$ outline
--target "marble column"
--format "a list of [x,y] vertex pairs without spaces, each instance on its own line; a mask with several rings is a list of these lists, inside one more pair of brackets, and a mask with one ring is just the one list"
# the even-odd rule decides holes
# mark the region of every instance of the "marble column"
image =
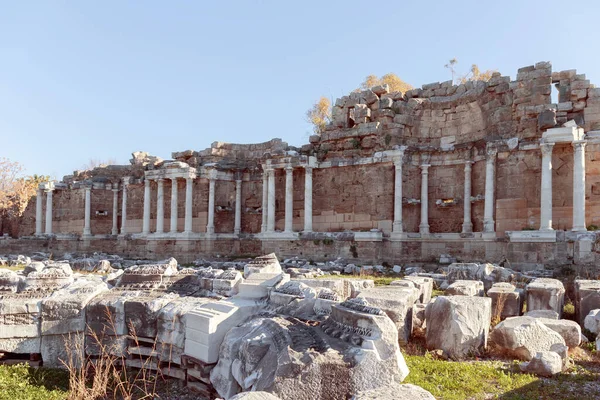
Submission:
[[472,179],[472,161],[467,161],[464,166],[464,189],[463,214],[463,218],[462,233],[473,233],[473,226],[471,216],[471,211]]
[[262,217],[261,232],[263,233],[267,231],[268,209],[268,175],[267,170],[265,166],[263,166],[263,174],[262,197]]
[[143,210],[143,217],[142,234],[147,236],[150,232],[150,206],[151,202],[150,195],[151,197],[150,183],[150,179],[146,178],[145,181],[144,193]]
[[114,235],[118,235],[118,188],[115,188],[115,185],[113,185],[113,200],[112,221],[112,227],[111,234]]
[[540,210],[540,230],[553,230],[552,225],[552,166],[552,152],[554,143],[542,143],[540,147],[542,154],[541,185]]
[[495,232],[494,211],[495,173],[495,166],[497,151],[495,148],[489,148],[488,147],[486,157],[485,193],[484,216],[484,223],[483,232]]
[[313,176],[312,178],[313,168],[310,166],[305,166],[305,181],[304,204],[304,232],[312,232],[313,228]]
[[84,224],[83,235],[86,236],[92,235],[91,234],[91,187],[85,187],[85,203],[84,210],[85,208],[84,215]]
[[427,235],[431,232],[429,231],[428,216],[428,168],[431,166],[428,164],[424,164],[420,166],[422,178],[421,183],[421,197],[420,201],[421,207],[421,222],[419,226],[419,232],[423,235]]
[[403,155],[401,155],[394,160],[395,171],[394,186],[394,217],[392,229],[393,233],[399,233],[403,232],[402,212],[402,204],[403,194],[402,190],[403,166]]
[[45,189],[46,197],[46,215],[45,234],[50,235],[52,234],[52,207],[53,189],[47,189],[46,191]]
[[585,219],[585,195],[586,191],[585,178],[585,148],[586,142],[582,141],[577,141],[572,143],[574,148],[573,189],[573,231],[587,231]]
[[288,233],[293,232],[293,166],[289,165],[285,167],[286,174],[285,197],[285,224],[284,231]]
[[129,178],[127,177],[123,178],[122,193],[122,211],[121,228],[121,232],[120,230],[121,235],[125,235],[127,232],[127,227],[126,223],[127,219],[127,194],[128,190]]
[[241,217],[242,195],[242,180],[238,179],[236,182],[236,188],[235,211],[234,234],[239,235],[241,232]]
[[176,234],[178,230],[178,191],[177,178],[171,178],[171,202],[170,206],[171,210],[170,223],[170,234]]
[[164,233],[164,179],[160,178],[157,181],[157,210],[156,233],[160,234]]
[[192,227],[193,225],[193,178],[187,176],[186,181],[186,193],[185,202],[184,225],[184,233],[191,234],[193,229]]
[[214,221],[215,213],[215,191],[216,171],[212,169],[209,174],[209,188],[208,211],[208,215],[206,233],[210,235],[215,233]]
[[274,169],[271,168],[267,171],[268,175],[268,203],[267,232],[274,232],[275,230],[275,182]]
[[38,188],[37,192],[36,203],[36,225],[35,236],[39,236],[43,234],[43,216],[42,212],[43,202],[43,190],[39,188]]

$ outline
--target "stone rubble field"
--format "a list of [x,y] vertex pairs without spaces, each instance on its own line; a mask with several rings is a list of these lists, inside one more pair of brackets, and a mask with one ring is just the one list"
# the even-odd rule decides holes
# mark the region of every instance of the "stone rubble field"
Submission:
[[[420,346],[438,360],[471,361],[494,357],[509,363],[518,360],[521,372],[546,378],[559,376],[574,366],[570,357],[600,333],[600,280],[575,280],[573,286],[574,320],[564,319],[566,286],[545,271],[525,274],[491,264],[453,262],[430,273],[417,266],[356,266],[341,259],[315,265],[300,258],[279,261],[275,254],[235,261],[197,260],[193,266],[180,266],[174,258],[158,262],[128,259],[99,253],[85,258],[66,254],[59,260],[51,260],[49,254],[0,256],[0,362],[28,361],[31,365],[60,368],[82,366],[108,354],[123,359],[128,368],[146,369],[183,382],[187,391],[208,398],[241,399],[435,399],[432,393],[409,382],[411,373],[405,354]],[[385,276],[387,285],[375,285],[376,276]]]

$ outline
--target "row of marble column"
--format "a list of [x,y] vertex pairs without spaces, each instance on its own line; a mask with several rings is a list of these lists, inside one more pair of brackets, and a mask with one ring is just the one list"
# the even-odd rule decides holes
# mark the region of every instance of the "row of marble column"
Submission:
[[[486,159],[485,192],[484,219],[484,232],[495,232],[495,223],[493,217],[494,204],[495,174],[495,164],[497,151],[494,149],[488,149]],[[402,187],[402,173],[403,155],[402,153],[394,159],[395,171],[394,210],[394,219],[392,227],[392,232],[397,234],[403,232],[402,213],[402,200],[403,196]],[[472,167],[473,161],[466,161],[464,164],[464,192],[462,233],[473,233],[473,225],[471,217],[472,175]],[[430,234],[428,219],[428,208],[429,204],[428,193],[428,183],[429,169],[431,166],[427,161],[419,166],[421,170],[421,192],[420,205],[421,211],[420,215],[419,234],[426,235]]]
[[[263,180],[262,215],[261,233],[275,233],[275,168],[267,164],[264,168]],[[285,188],[285,204],[284,233],[293,233],[293,168],[290,164],[284,168],[286,173]],[[312,203],[312,176],[313,168],[310,166],[304,166],[305,172],[305,183],[304,192],[305,196],[304,205],[304,232],[312,232],[313,226],[313,221],[312,216],[313,212]]]
[[[585,216],[585,141],[576,141],[572,143],[574,150],[573,181],[573,231],[586,231]],[[549,231],[553,230],[552,225],[553,221],[552,214],[552,154],[554,143],[541,143],[542,162],[541,183],[540,210],[540,230],[545,231]]]
[[[585,231],[585,162],[584,151],[586,143],[581,141],[572,143],[574,148],[573,193],[573,231]],[[542,161],[540,221],[540,230],[552,230],[552,155],[553,143],[541,143]],[[264,169],[263,179],[262,220],[261,233],[275,233],[275,168],[267,164]],[[484,220],[483,232],[495,232],[495,224],[493,216],[494,208],[495,172],[496,149],[488,149],[486,159]],[[393,233],[402,233],[402,184],[403,154],[394,159],[395,176]],[[43,193],[46,193],[45,234],[52,234],[52,189],[38,189],[36,208],[36,235],[42,235],[43,223],[42,213]],[[474,230],[471,218],[472,172],[472,160],[464,163],[464,213],[462,233],[470,233]],[[428,219],[428,177],[430,164],[426,163],[420,164],[421,174],[421,214],[419,233],[426,235],[430,233]],[[293,167],[289,165],[284,168],[286,172],[285,189],[285,216],[284,233],[293,233]],[[304,166],[305,170],[304,232],[311,232],[313,228],[312,211],[312,166]],[[192,233],[193,177],[186,177],[186,187],[184,229],[183,233]],[[155,234],[166,234],[164,224],[164,179],[157,179],[157,213]],[[177,180],[182,178],[169,178],[171,182],[171,193],[170,234],[178,233],[178,191]],[[215,190],[216,174],[212,172],[209,176],[209,201],[206,234],[214,234]],[[150,223],[151,179],[145,179],[142,234],[146,235],[150,234]],[[91,236],[91,187],[85,187],[85,211],[83,236]],[[241,233],[241,193],[242,181],[238,179],[236,185],[234,234]],[[127,233],[127,192],[130,178],[124,178],[122,188],[122,203],[121,234]],[[118,188],[113,189],[113,207],[112,234],[117,236]]]

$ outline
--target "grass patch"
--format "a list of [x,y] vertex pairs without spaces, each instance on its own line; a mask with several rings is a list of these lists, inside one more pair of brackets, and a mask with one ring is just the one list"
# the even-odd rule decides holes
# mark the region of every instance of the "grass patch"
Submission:
[[25,264],[16,264],[18,265],[10,266],[1,266],[0,269],[7,269],[13,271],[21,271],[25,268]]
[[68,394],[67,392],[69,377],[67,371],[40,368],[38,369],[31,368],[24,364],[10,366],[0,365],[0,400],[14,400],[18,399],[29,400],[52,400],[67,399]]
[[518,367],[519,361],[485,360],[458,362],[435,359],[429,352],[424,355],[404,355],[411,373],[403,383],[410,383],[418,385],[431,392],[436,398],[441,400],[488,399],[493,398],[507,400],[546,399],[565,399],[600,398],[600,385],[598,381],[600,375],[597,363],[578,361],[564,372],[552,378],[542,378],[529,374],[521,373]]
[[399,276],[379,276],[363,274],[354,275],[352,274],[342,274],[338,275],[326,275],[318,276],[317,279],[368,279],[373,280],[376,286],[382,286],[389,285],[393,281],[401,279]]

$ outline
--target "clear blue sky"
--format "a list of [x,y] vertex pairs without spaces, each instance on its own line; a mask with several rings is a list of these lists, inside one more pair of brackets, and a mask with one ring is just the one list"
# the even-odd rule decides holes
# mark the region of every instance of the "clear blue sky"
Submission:
[[214,141],[252,143],[279,137],[293,145],[305,144],[311,129],[304,119],[305,112],[321,94],[335,99],[355,88],[367,75],[394,72],[414,86],[451,79],[444,65],[452,56],[459,59],[458,69],[465,73],[473,62],[483,69],[495,69],[514,78],[518,68],[540,61],[552,61],[554,70],[575,68],[600,85],[600,24],[593,22],[600,13],[599,1],[378,1],[170,1],[0,1],[0,155],[22,163],[29,173],[49,174],[60,179],[93,159],[113,159],[127,164],[132,151],[143,150],[168,159],[172,151],[205,149]]

